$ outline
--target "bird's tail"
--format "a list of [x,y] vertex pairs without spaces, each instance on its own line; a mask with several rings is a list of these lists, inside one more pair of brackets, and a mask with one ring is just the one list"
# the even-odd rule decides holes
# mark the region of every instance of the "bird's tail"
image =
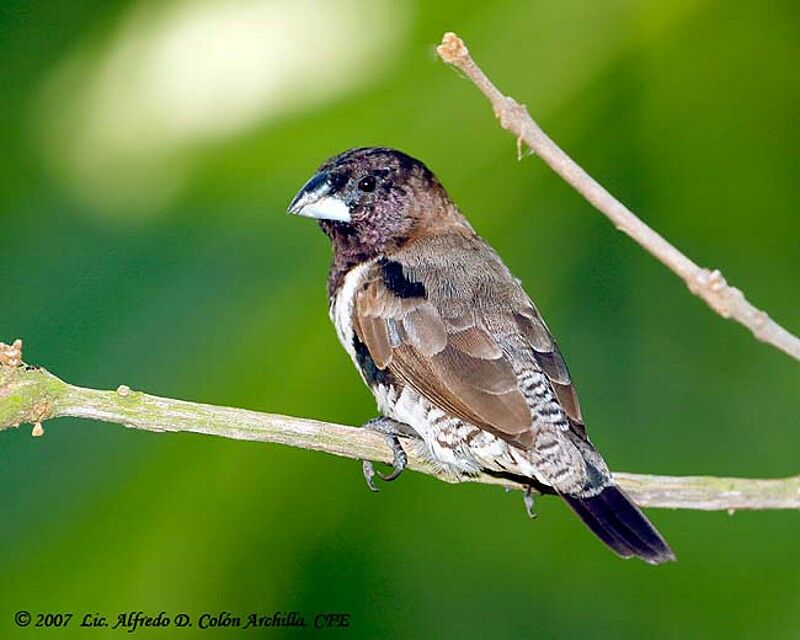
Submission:
[[638,508],[619,487],[612,485],[606,487],[597,495],[585,498],[567,495],[561,496],[597,537],[618,555],[624,558],[637,557],[650,564],[658,564],[675,560],[675,555],[661,535]]

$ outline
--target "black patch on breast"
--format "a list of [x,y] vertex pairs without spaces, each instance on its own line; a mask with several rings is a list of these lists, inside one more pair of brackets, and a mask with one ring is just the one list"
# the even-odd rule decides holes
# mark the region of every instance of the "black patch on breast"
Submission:
[[425,298],[427,295],[426,289],[422,283],[409,280],[403,272],[402,265],[398,262],[382,258],[379,262],[384,283],[389,290],[395,295],[400,298],[409,298],[420,297]]
[[393,376],[387,371],[379,369],[372,358],[366,346],[358,337],[354,331],[352,341],[355,352],[358,365],[366,381],[370,387],[377,385],[388,385],[393,383]]

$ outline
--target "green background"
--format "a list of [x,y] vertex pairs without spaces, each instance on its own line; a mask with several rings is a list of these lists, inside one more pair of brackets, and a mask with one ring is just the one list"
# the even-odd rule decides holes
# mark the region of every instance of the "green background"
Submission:
[[[75,55],[103,60],[137,3],[79,0],[32,3],[3,1],[0,19],[0,341],[24,337],[27,359],[76,384],[114,389],[120,383],[161,395],[355,424],[374,416],[374,404],[329,326],[324,288],[330,247],[314,224],[285,215],[286,204],[321,161],[348,146],[393,145],[427,162],[480,233],[493,244],[539,305],[571,366],[592,437],[617,471],[774,477],[798,472],[799,364],[713,314],[682,283],[607,222],[533,156],[518,163],[513,139],[499,127],[479,93],[431,52],[445,30],[457,30],[501,89],[528,105],[547,131],[610,190],[701,265],[716,267],[780,322],[797,332],[800,255],[798,117],[800,17],[797,2],[609,1],[385,3],[394,19],[373,12],[360,28],[397,28],[385,51],[363,47],[372,69],[350,87],[271,112],[223,134],[183,138],[176,158],[150,157],[144,142],[133,159],[75,176],[78,96],[92,65],[78,68],[69,84],[52,80]],[[14,611],[91,613],[150,612],[345,611],[353,616],[350,629],[324,632],[342,637],[591,638],[800,638],[800,514],[793,512],[720,513],[649,511],[678,554],[679,563],[656,568],[612,556],[555,499],[540,499],[533,523],[525,517],[520,496],[489,487],[451,486],[411,472],[375,496],[366,489],[358,463],[290,448],[185,434],[156,435],[103,424],[64,420],[45,423],[46,437],[33,439],[26,427],[0,435],[0,637],[103,637],[97,631],[16,629]],[[180,171],[181,183],[150,199],[148,167],[154,184]],[[197,637],[198,631],[138,631],[148,637]],[[300,636],[303,632],[264,629],[246,637]],[[217,630],[215,637],[240,637],[243,632]]]

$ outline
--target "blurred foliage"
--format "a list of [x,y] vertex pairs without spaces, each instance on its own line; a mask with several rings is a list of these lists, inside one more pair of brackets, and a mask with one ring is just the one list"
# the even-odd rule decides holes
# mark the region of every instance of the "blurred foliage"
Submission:
[[[75,132],[68,114],[82,113],[78,94],[98,68],[78,65],[74,84],[54,80],[72,60],[102,60],[138,5],[126,0],[55,0],[44,4],[6,0],[0,9],[0,168],[0,339],[25,338],[26,357],[74,383],[111,389],[121,383],[163,395],[357,424],[373,416],[375,407],[329,325],[324,290],[329,244],[314,225],[283,214],[289,200],[322,159],[349,146],[394,145],[428,162],[472,221],[527,286],[560,342],[579,386],[591,434],[615,469],[654,473],[777,476],[797,473],[799,365],[709,312],[678,280],[614,229],[536,159],[515,160],[514,140],[499,129],[478,91],[435,58],[433,47],[446,29],[458,31],[501,89],[530,106],[544,128],[608,188],[702,265],[717,267],[780,322],[797,332],[800,257],[798,120],[800,20],[797,2],[587,0],[408,3],[383,3],[397,30],[382,54],[366,48],[370,73],[336,67],[357,77],[338,91],[288,106],[215,137],[190,139],[168,163],[145,152],[103,174],[71,175]],[[46,425],[46,437],[34,440],[21,431],[0,435],[0,636],[32,637],[11,623],[14,610],[91,612],[346,611],[353,615],[347,637],[657,638],[797,638],[800,628],[799,513],[650,512],[680,557],[675,565],[655,568],[614,558],[556,500],[542,498],[536,522],[526,520],[520,498],[488,487],[450,486],[411,473],[375,496],[365,488],[358,464],[309,452],[189,435],[156,435],[66,419]],[[92,197],[137,169],[133,205]],[[173,166],[182,173],[174,188],[149,202],[147,170],[161,179]],[[357,47],[381,13],[359,23],[357,5],[348,38]],[[191,631],[143,631],[147,637],[191,637]],[[74,626],[58,637],[93,637]]]

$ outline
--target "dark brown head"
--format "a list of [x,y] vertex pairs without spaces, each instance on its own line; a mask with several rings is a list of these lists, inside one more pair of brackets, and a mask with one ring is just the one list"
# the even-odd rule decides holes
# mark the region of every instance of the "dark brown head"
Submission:
[[289,208],[289,213],[318,219],[323,230],[332,240],[335,252],[355,262],[369,258],[402,245],[422,228],[454,216],[455,209],[441,185],[430,170],[421,162],[399,151],[387,148],[357,148],[342,153],[326,161],[295,197]]

